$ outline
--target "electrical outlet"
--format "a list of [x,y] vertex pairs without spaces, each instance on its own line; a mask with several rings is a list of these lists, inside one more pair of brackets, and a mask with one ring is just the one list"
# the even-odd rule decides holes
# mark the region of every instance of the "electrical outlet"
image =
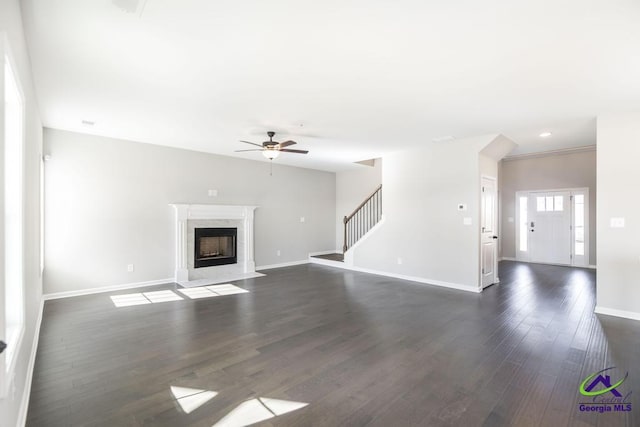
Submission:
[[276,254],[278,257],[281,256],[281,252],[282,251],[278,250],[277,249]]
[[610,218],[610,227],[613,228],[624,228],[625,226],[625,218],[623,217],[613,217],[615,218]]
[[216,197],[218,194],[218,190],[214,189],[210,189],[209,191],[208,189],[208,196],[211,197]]
[[470,217],[464,217],[463,220],[463,224],[466,225],[472,225],[472,218]]
[[128,264],[127,267],[127,272],[134,272],[134,264]]

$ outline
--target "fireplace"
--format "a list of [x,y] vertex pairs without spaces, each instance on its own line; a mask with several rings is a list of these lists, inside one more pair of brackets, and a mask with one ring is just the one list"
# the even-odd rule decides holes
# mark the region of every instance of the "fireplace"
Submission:
[[237,263],[237,228],[195,228],[194,268],[197,268]]

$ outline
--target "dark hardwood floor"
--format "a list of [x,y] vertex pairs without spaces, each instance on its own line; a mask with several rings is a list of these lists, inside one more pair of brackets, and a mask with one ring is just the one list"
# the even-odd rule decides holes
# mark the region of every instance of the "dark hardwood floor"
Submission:
[[[591,373],[615,365],[612,381],[628,370],[629,376],[619,391],[640,393],[640,322],[593,314],[595,295],[595,273],[591,270],[502,262],[500,266],[501,281],[479,295],[312,264],[267,271],[267,277],[233,282],[251,293],[115,308],[108,295],[139,292],[135,290],[48,301],[45,306],[28,416],[27,426],[212,426],[246,400],[262,397],[309,403],[306,407],[263,421],[262,426],[627,426],[640,425],[640,402],[632,393],[632,412],[580,413],[578,385]],[[187,415],[169,392],[171,385],[216,391],[218,395]],[[150,287],[150,290],[176,289],[175,285]]]
[[334,261],[343,262],[344,260],[344,254],[340,253],[334,253],[330,254],[318,255],[312,256],[312,258],[316,258]]

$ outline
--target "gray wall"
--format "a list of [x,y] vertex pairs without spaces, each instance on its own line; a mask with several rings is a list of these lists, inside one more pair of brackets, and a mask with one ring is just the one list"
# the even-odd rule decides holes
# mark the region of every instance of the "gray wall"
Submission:
[[365,200],[382,182],[382,159],[375,159],[374,166],[359,166],[354,170],[343,171],[336,173],[336,251],[341,253],[344,242],[344,229],[343,218],[353,212],[357,206]]
[[[169,203],[198,203],[259,206],[255,213],[255,259],[258,266],[306,260],[309,252],[335,249],[335,174],[273,164],[273,176],[269,175],[269,163],[232,158],[171,148],[54,130],[44,129],[45,151],[52,156],[45,166],[46,186],[46,260],[44,287],[45,293],[70,291],[164,279],[174,275],[174,213]],[[218,190],[218,197],[208,197],[208,189]],[[135,265],[135,271],[129,274],[125,268],[131,263]]]
[[500,180],[501,214],[501,239],[502,257],[515,258],[515,222],[508,222],[509,217],[515,218],[515,195],[517,191],[585,187],[589,188],[589,264],[596,265],[596,204],[597,196],[596,173],[596,148],[592,150],[501,161]]
[[[640,113],[607,116],[598,118],[597,142],[598,146],[598,184],[599,195],[597,216],[598,250],[597,303],[596,311],[640,319],[640,203],[637,186],[640,181],[640,168],[638,164],[640,157]],[[625,218],[625,228],[611,228],[610,223],[611,218]]]
[[[27,370],[34,340],[42,293],[42,284],[40,264],[40,162],[42,151],[42,127],[39,116],[37,102],[32,83],[31,68],[23,32],[19,1],[15,0],[1,0],[0,5],[0,40],[6,35],[16,64],[16,71],[24,92],[26,117],[25,128],[25,147],[24,160],[25,182],[24,216],[25,236],[24,246],[25,266],[25,335],[16,356],[15,381],[6,398],[0,400],[0,425],[13,426],[19,423],[21,403],[23,411],[28,400],[28,395],[24,395],[27,385]],[[3,127],[4,103],[0,101],[0,168],[0,198],[3,199],[4,179],[4,132]],[[0,295],[0,304],[4,305],[4,235],[0,232]],[[4,229],[3,209],[0,209],[0,231]],[[0,58],[4,59],[4,44],[0,41]],[[5,87],[1,84],[0,92]]]
[[[384,157],[383,178],[383,212],[385,219],[379,228],[351,250],[355,267],[473,291],[477,291],[479,283],[479,245],[480,163],[479,152],[496,138],[491,136],[463,139],[441,144],[425,143],[423,148],[394,153]],[[468,210],[463,212],[456,210],[459,203],[467,204]],[[463,217],[471,217],[472,225],[464,225]]]

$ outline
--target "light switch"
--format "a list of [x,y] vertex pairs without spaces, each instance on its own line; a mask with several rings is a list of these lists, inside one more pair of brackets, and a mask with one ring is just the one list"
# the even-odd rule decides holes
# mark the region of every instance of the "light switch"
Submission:
[[508,221],[509,223],[513,223],[514,222],[514,218],[512,217],[508,217]]
[[464,217],[463,220],[463,224],[466,225],[472,225],[472,218],[470,217]]
[[623,217],[612,217],[610,220],[610,227],[613,228],[624,228],[625,226],[625,218]]
[[300,217],[300,222],[303,223],[305,222],[305,217]]
[[208,190],[208,196],[212,197],[216,197],[218,194],[218,190],[213,189],[209,189],[211,190]]

